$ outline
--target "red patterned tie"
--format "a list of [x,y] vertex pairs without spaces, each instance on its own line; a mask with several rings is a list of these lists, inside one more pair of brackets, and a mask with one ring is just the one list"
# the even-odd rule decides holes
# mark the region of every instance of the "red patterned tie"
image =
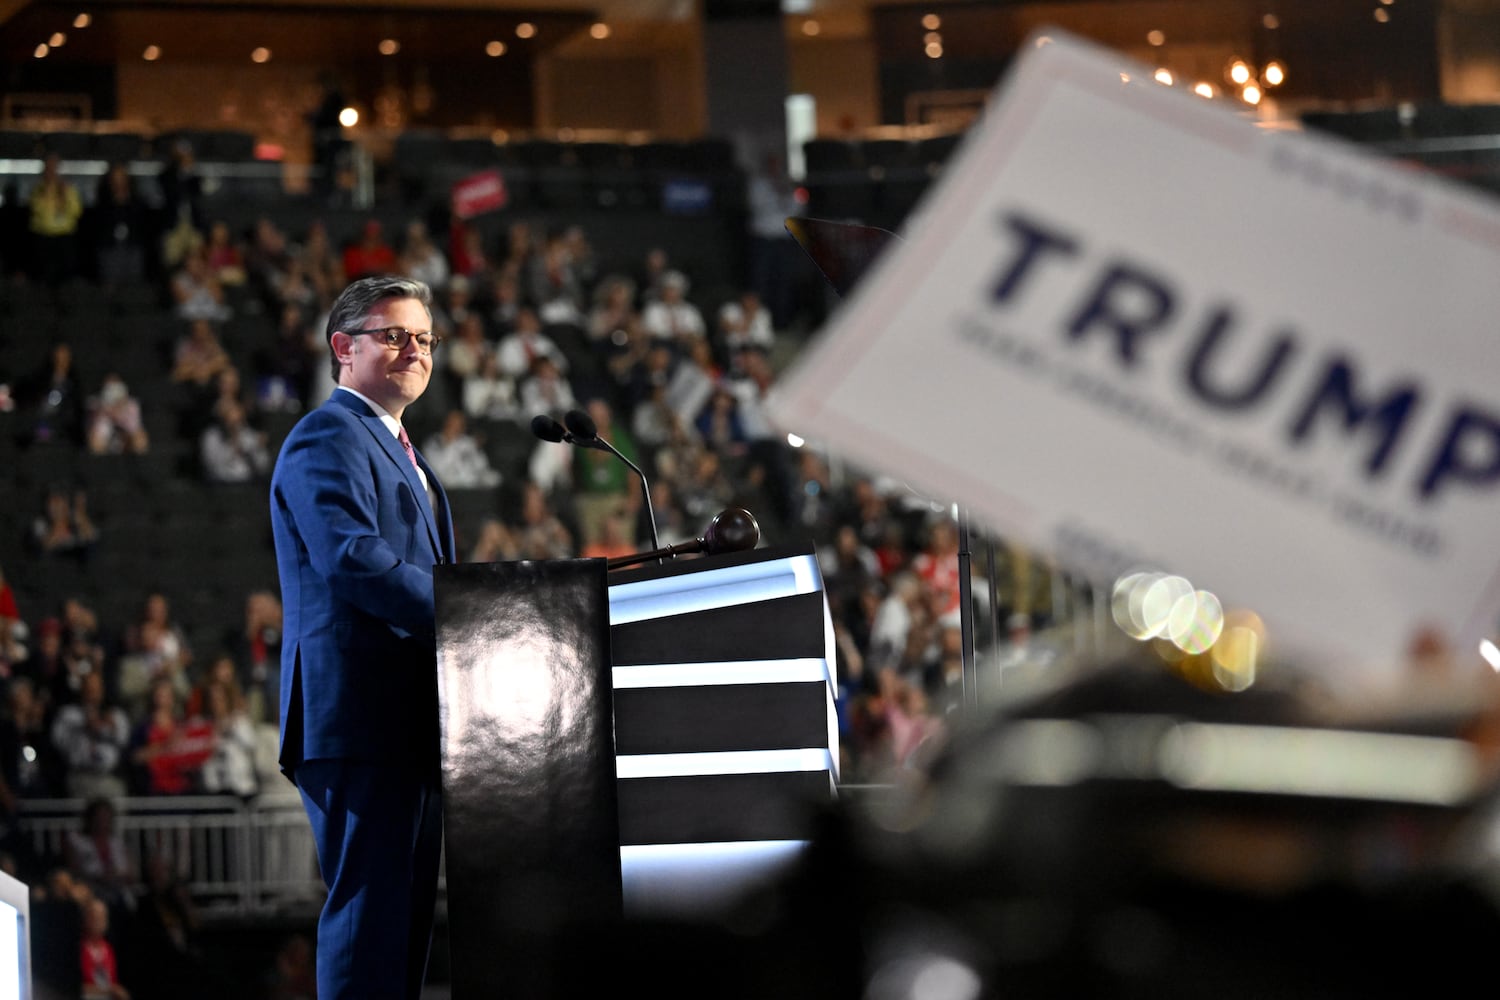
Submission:
[[401,426],[398,432],[398,439],[414,469],[420,474],[421,471],[416,458],[414,450],[404,426]]

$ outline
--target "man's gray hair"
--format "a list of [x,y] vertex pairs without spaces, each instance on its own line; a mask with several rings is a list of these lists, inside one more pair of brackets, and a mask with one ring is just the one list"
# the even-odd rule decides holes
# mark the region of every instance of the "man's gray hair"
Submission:
[[331,337],[336,332],[352,333],[361,329],[369,315],[384,301],[392,299],[417,299],[422,305],[431,319],[432,291],[426,283],[405,277],[382,275],[358,279],[347,286],[331,306],[324,338],[330,345],[330,361],[332,378],[336,384],[339,380],[341,365],[331,348]]

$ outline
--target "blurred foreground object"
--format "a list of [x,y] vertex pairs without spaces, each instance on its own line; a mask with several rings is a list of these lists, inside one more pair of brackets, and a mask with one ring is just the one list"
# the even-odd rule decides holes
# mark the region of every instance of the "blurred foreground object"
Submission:
[[1500,925],[1496,901],[1493,783],[1489,748],[1465,738],[1495,708],[1494,691],[1449,685],[1447,698],[1429,698],[1415,715],[1352,718],[1304,691],[1265,683],[1238,694],[1209,692],[1172,673],[1142,648],[955,734],[948,751],[910,785],[847,794],[825,821],[797,876],[741,902],[716,924],[673,928],[633,922],[618,939],[620,967],[666,995],[911,998],[1052,997],[1359,997],[1426,993],[1479,974]]

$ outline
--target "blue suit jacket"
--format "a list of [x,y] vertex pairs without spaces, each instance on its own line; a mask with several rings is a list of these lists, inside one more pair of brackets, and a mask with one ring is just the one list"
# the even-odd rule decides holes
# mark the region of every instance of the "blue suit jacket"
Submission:
[[444,491],[423,462],[434,499],[430,504],[416,473],[397,440],[361,399],[337,389],[327,402],[301,419],[283,444],[271,482],[271,513],[284,610],[281,687],[281,766],[289,775],[303,759],[340,758],[437,766],[439,744],[434,625],[433,565],[455,559],[450,509]]

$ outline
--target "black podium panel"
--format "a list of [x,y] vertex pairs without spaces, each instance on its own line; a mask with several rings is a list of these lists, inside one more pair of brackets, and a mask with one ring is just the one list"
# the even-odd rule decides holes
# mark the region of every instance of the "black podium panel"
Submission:
[[491,997],[502,984],[508,997],[547,997],[550,972],[564,957],[555,953],[569,926],[608,924],[621,918],[623,905],[612,720],[607,589],[603,559],[440,566],[435,574],[448,902],[454,998]]
[[620,835],[622,845],[721,843],[752,841],[790,841],[808,838],[811,811],[818,805],[826,806],[834,792],[830,774],[827,770],[681,776],[623,779],[619,782]]
[[825,628],[826,618],[824,595],[820,591],[707,609],[615,625],[611,629],[612,659],[615,666],[693,662],[714,662],[822,657],[826,654]]
[[619,688],[615,689],[616,749],[619,755],[796,749],[827,746],[828,737],[827,683],[821,680],[778,684],[729,684],[662,689],[642,688]]

